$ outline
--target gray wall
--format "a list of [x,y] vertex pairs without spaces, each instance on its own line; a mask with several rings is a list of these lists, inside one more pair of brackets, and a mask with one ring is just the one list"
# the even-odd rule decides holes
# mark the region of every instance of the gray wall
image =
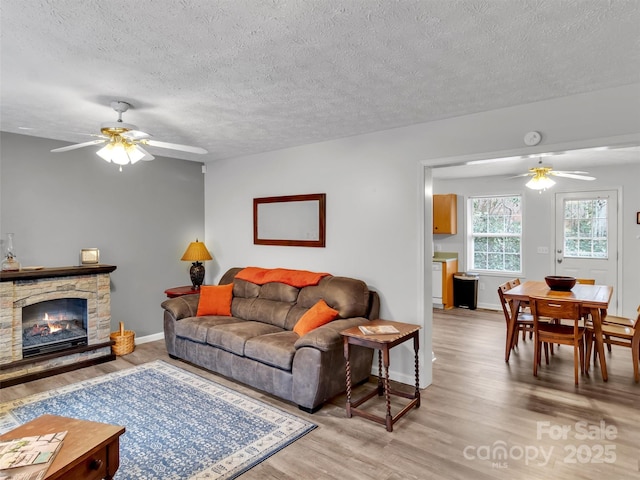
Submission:
[[15,233],[16,254],[22,265],[54,267],[79,264],[80,248],[99,247],[101,263],[117,265],[111,277],[112,331],[120,320],[139,337],[162,332],[162,312],[160,305],[164,298],[164,290],[170,287],[189,284],[189,263],[179,260],[189,243],[197,237],[204,240],[204,181],[200,163],[155,156],[155,160],[124,167],[121,173],[116,165],[107,163],[95,154],[96,148],[90,147],[62,153],[50,153],[51,149],[66,145],[62,142],[2,132],[0,139],[0,234]]

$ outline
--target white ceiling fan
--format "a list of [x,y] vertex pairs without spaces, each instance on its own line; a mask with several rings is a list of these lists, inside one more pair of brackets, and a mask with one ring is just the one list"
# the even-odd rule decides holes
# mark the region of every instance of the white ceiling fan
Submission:
[[90,141],[54,149],[50,152],[64,152],[93,145],[106,144],[96,153],[106,161],[117,163],[122,171],[122,165],[133,164],[140,160],[154,160],[153,156],[142,147],[142,145],[175,150],[199,154],[205,154],[208,150],[198,147],[152,140],[150,134],[138,130],[137,126],[122,122],[122,114],[132,106],[128,103],[123,101],[113,101],[110,106],[119,114],[116,122],[106,122],[101,125],[101,134],[91,135],[99,138]]
[[578,180],[593,181],[596,177],[588,176],[588,172],[580,171],[557,171],[552,169],[554,167],[542,165],[542,160],[540,159],[538,163],[538,166],[530,168],[528,172],[523,174],[518,175],[512,178],[528,176],[532,177],[526,184],[527,187],[534,190],[545,190],[555,184],[555,181],[550,177],[554,176],[574,179]]

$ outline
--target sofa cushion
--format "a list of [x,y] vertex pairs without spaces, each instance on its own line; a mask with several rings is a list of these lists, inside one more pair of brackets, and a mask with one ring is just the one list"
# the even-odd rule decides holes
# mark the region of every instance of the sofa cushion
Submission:
[[296,302],[299,293],[299,289],[295,287],[284,284],[284,283],[275,282],[266,284],[260,287],[259,298],[262,298],[275,301],[291,303]]
[[300,307],[296,305],[293,305],[287,316],[284,328],[288,330],[292,330],[299,320],[310,308],[306,308]]
[[233,282],[234,286],[233,293],[234,297],[239,298],[255,298],[259,296],[260,290],[260,286],[240,279],[235,279]]
[[293,331],[299,335],[302,336],[316,328],[330,322],[339,316],[338,312],[327,305],[325,301],[321,299],[303,315],[295,325]]
[[193,317],[183,318],[182,320],[175,322],[175,332],[176,336],[188,339],[200,343],[206,343],[207,339],[207,333],[210,328],[217,326],[231,323],[242,322],[242,320],[234,317],[222,316],[205,316],[203,317]]
[[287,316],[293,304],[260,298],[248,299],[238,298],[234,298],[232,306],[232,314],[237,317],[252,321],[257,321],[266,323],[277,326],[281,328],[285,328]]
[[230,284],[228,285],[215,285],[201,286],[197,312],[196,316],[212,315],[231,316],[231,307],[234,285]]
[[352,278],[330,276],[322,279],[317,286],[311,286],[301,289],[298,296],[297,305],[302,307],[311,308],[319,299],[324,299],[329,306],[337,310],[342,318],[359,317],[366,316],[369,303],[369,291],[367,286],[364,282]]
[[265,323],[252,321],[241,321],[236,323],[223,324],[209,329],[208,328],[206,342],[211,345],[228,351],[240,356],[244,356],[245,352],[245,343],[250,339],[255,337],[272,333],[282,332],[284,330],[276,326]]
[[251,338],[246,342],[245,349],[245,356],[258,361],[284,370],[291,371],[294,355],[296,350],[294,344],[299,337],[295,332],[288,331],[281,332],[263,335]]

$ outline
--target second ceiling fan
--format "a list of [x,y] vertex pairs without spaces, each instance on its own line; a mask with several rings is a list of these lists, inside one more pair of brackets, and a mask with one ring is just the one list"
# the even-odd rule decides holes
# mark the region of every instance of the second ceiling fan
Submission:
[[538,166],[530,168],[527,173],[516,175],[518,177],[531,176],[532,178],[527,182],[526,186],[531,189],[536,190],[545,190],[555,184],[555,182],[551,177],[555,176],[580,180],[591,181],[595,180],[595,177],[587,176],[588,172],[580,171],[555,171],[552,166],[542,165],[542,160],[539,159]]

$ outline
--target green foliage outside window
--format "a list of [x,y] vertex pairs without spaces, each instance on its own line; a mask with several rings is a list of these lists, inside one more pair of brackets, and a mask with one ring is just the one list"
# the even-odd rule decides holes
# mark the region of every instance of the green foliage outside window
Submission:
[[564,207],[564,248],[566,257],[593,258],[608,258],[608,238],[607,199],[590,199],[588,200],[566,200]]
[[522,272],[521,257],[522,217],[521,208],[521,196],[516,196],[476,197],[470,198],[472,213],[472,269],[477,270],[508,272]]

